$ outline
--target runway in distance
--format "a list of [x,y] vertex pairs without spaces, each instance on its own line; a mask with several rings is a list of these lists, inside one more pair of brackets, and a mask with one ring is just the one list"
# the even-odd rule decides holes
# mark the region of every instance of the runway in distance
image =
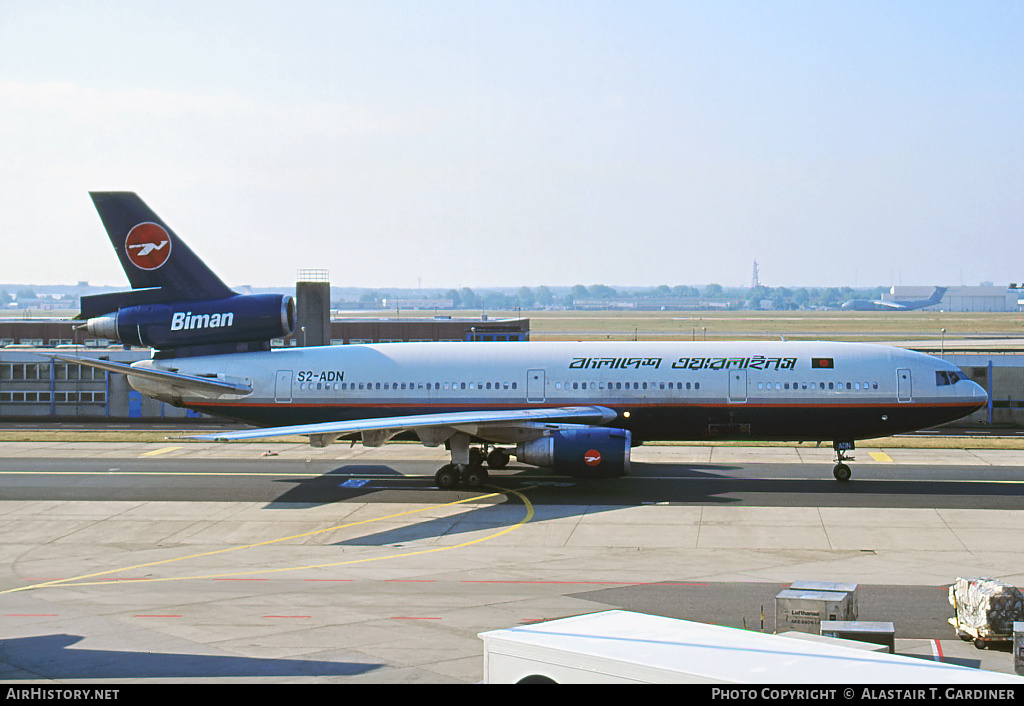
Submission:
[[479,487],[488,481],[487,468],[503,468],[511,459],[581,478],[613,478],[629,472],[631,447],[655,440],[768,440],[832,442],[837,454],[834,477],[843,482],[851,477],[846,455],[856,441],[929,427],[967,415],[987,402],[987,393],[952,364],[924,354],[883,345],[829,342],[485,342],[396,343],[272,349],[269,342],[294,328],[294,302],[282,295],[240,295],[229,289],[138,196],[130,192],[95,192],[91,195],[133,290],[82,298],[82,317],[93,334],[154,350],[153,357],[130,365],[52,354],[57,358],[125,374],[133,388],[160,401],[264,427],[192,437],[197,439],[232,440],[299,434],[318,447],[349,437],[373,448],[399,436],[450,449],[451,461],[434,474],[438,487]]
[[931,296],[923,300],[879,300],[857,299],[848,300],[840,306],[844,310],[865,311],[905,311],[916,310],[939,304],[948,288],[936,286]]

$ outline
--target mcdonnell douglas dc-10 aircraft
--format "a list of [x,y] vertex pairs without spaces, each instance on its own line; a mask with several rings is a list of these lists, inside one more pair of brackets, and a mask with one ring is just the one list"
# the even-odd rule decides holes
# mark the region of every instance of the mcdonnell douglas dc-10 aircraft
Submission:
[[519,462],[582,478],[614,478],[629,472],[631,447],[653,440],[746,440],[833,441],[837,459],[833,475],[842,482],[851,477],[846,454],[856,441],[934,426],[969,414],[987,401],[986,391],[948,362],[920,353],[882,345],[826,342],[604,342],[398,343],[271,349],[270,341],[294,329],[294,301],[282,295],[241,295],[229,289],[139,197],[129,191],[90,194],[130,282],[132,291],[83,297],[81,316],[92,334],[154,349],[153,358],[128,365],[60,355],[54,357],[125,374],[133,388],[160,401],[265,427],[194,437],[200,439],[229,440],[300,434],[318,448],[342,438],[360,438],[364,446],[380,446],[399,435],[417,438],[426,446],[446,445],[452,460],[434,474],[438,487],[480,487],[489,479],[485,467],[503,468],[514,454]]

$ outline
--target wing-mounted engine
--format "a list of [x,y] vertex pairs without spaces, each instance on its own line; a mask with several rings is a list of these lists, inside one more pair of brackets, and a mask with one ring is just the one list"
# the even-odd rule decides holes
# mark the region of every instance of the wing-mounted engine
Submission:
[[619,477],[629,472],[630,461],[631,435],[628,430],[602,427],[583,426],[558,429],[536,439],[517,444],[516,453],[518,461],[532,465],[551,468],[557,472],[581,478],[610,478]]
[[240,295],[214,300],[189,300],[128,306],[102,316],[89,318],[85,325],[86,330],[98,337],[116,340],[128,345],[150,347],[158,351],[156,357],[174,357],[178,355],[200,355],[206,353],[237,352],[269,349],[269,340],[292,333],[295,321],[295,305],[292,296],[274,294]]

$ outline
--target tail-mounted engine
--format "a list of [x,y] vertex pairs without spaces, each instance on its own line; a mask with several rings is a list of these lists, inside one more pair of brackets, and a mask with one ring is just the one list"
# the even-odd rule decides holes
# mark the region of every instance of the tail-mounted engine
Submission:
[[152,347],[156,358],[164,358],[268,350],[271,339],[291,334],[295,323],[295,306],[293,297],[273,294],[243,295],[230,289],[134,192],[90,192],[92,199],[132,288],[128,291],[82,296],[79,319],[87,321],[83,328],[98,337],[116,340],[128,345]]
[[520,462],[553,469],[557,472],[581,478],[609,478],[620,477],[629,471],[630,461],[631,435],[628,430],[600,427],[576,427],[556,430],[545,436],[517,445],[516,456]]
[[95,336],[119,341],[127,345],[151,347],[159,351],[156,357],[170,357],[178,353],[196,354],[252,350],[255,343],[258,348],[269,348],[270,339],[291,334],[295,324],[295,303],[291,296],[272,294],[238,295],[215,300],[176,301],[128,306],[102,316],[89,318],[84,327]]

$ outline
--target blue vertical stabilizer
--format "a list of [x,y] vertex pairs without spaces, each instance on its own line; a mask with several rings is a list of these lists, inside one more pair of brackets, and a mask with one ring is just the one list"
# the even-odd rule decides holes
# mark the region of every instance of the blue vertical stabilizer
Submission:
[[221,299],[235,295],[148,206],[134,192],[90,192],[92,199],[133,289],[160,289],[159,294],[146,299],[164,301],[190,299]]

